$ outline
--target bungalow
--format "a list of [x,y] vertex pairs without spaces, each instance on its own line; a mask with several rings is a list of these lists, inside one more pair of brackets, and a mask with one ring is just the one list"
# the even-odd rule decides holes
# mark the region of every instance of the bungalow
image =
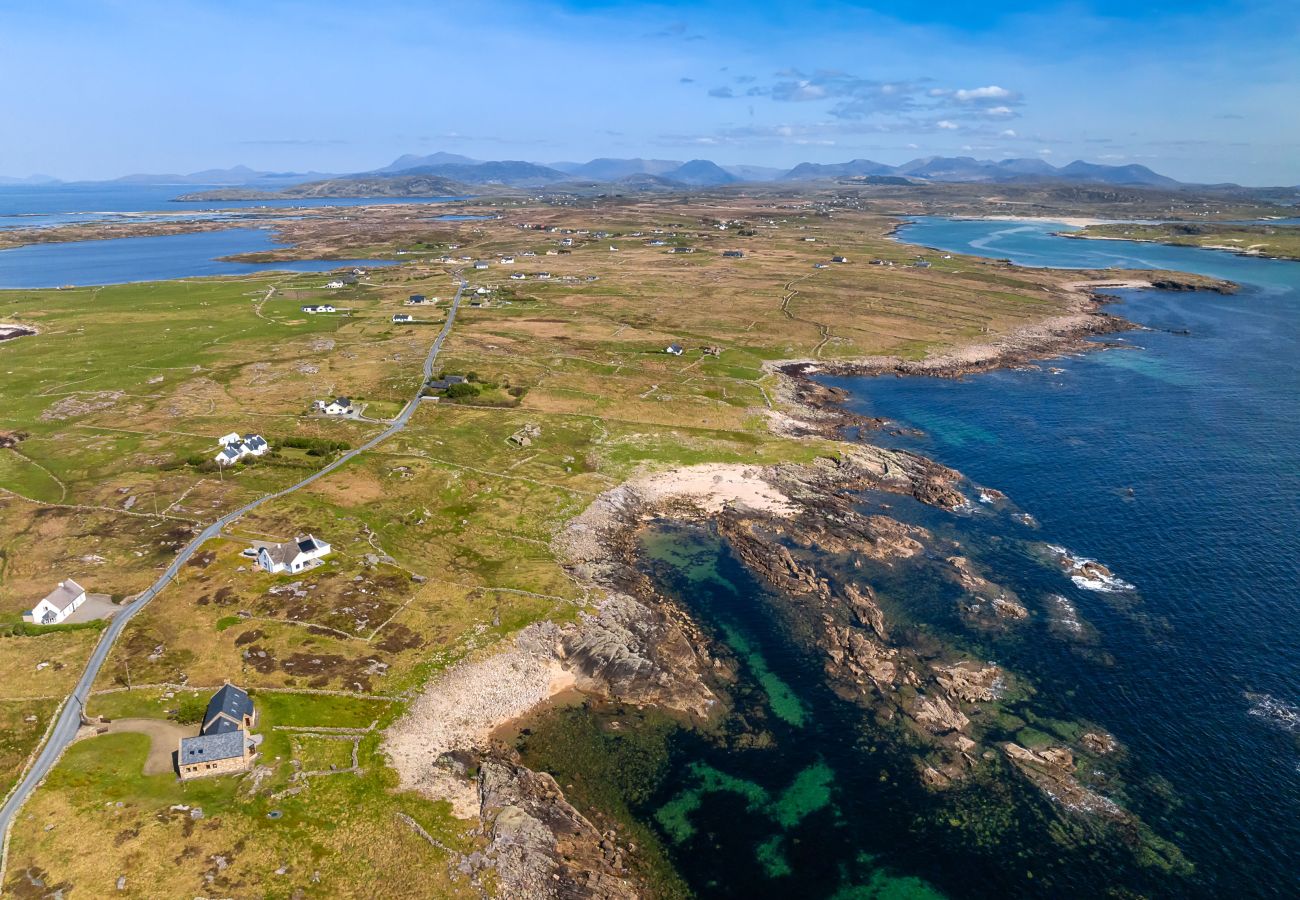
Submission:
[[696,248],[690,247],[680,247],[675,247],[669,252],[676,253],[694,253]]
[[242,439],[240,433],[230,433],[217,439],[218,445],[223,447],[240,443]]
[[804,237],[803,240],[805,242],[815,242],[817,239],[814,237]]
[[258,565],[270,574],[288,573],[298,573],[317,564],[321,559],[332,552],[331,545],[310,535],[301,536],[292,541],[275,544],[264,544],[258,547],[256,559]]
[[845,264],[849,262],[848,258],[840,255],[832,256],[832,262],[835,263]]
[[545,255],[550,256],[555,256],[559,254],[559,251],[555,249],[548,249],[545,251]]
[[515,260],[514,256],[502,256],[499,260],[500,264],[507,265],[514,264]]
[[612,252],[618,252],[619,248],[618,247],[614,245],[610,245],[609,247],[609,251]]
[[510,279],[515,280],[526,280],[527,277],[525,273],[516,272],[509,275]]
[[59,583],[56,589],[36,603],[32,609],[23,613],[24,622],[46,625],[61,623],[85,601],[87,591],[73,580],[69,579]]
[[529,258],[537,256],[535,255],[537,254],[533,251],[526,251],[521,254],[521,257]]
[[664,352],[671,355],[680,356],[683,354],[683,349],[681,345],[673,343],[666,348]]
[[308,305],[301,307],[301,311],[308,314],[327,313],[332,313],[336,311],[334,306],[327,304],[318,304],[314,305]]
[[410,305],[420,305],[426,303],[426,298],[424,295],[414,294],[408,297],[407,303]]
[[540,280],[548,280],[551,276],[549,272],[538,272],[533,274],[533,278]]
[[256,722],[256,710],[247,693],[238,687],[227,683],[213,695],[206,709],[199,735],[178,740],[177,769],[181,780],[248,770],[256,751],[257,742],[249,733]]
[[403,313],[397,313],[392,316],[392,323],[409,323],[413,321],[413,317],[409,314]]
[[744,258],[744,252],[740,250],[725,250],[722,254],[723,257],[728,258]]
[[333,279],[324,286],[328,289],[342,289],[345,285],[343,281],[339,279]]
[[327,416],[344,416],[353,414],[353,406],[349,398],[343,397],[338,397],[330,401],[316,400],[316,409]]
[[458,375],[447,375],[438,379],[428,382],[427,387],[431,390],[442,391],[455,384],[462,384],[468,382],[466,376]]
[[482,260],[478,260],[473,263],[473,268],[476,270],[485,270],[489,268],[489,262]]
[[814,269],[821,269],[830,268],[829,264],[825,263],[818,263],[814,264]]

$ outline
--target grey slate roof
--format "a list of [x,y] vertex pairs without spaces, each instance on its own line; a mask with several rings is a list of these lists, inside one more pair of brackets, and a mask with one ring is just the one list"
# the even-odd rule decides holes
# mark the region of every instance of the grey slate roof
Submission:
[[245,732],[238,730],[206,734],[181,740],[178,763],[182,766],[226,759],[243,757],[246,738]]
[[[234,685],[226,684],[213,695],[207,707],[204,718],[205,727],[202,735],[226,733],[238,729],[244,715],[253,715],[253,704],[247,693]],[[228,718],[221,716],[223,712]]]

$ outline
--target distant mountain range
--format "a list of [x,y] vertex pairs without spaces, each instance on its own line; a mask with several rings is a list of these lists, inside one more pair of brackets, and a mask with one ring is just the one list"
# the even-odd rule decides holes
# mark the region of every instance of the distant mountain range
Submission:
[[723,166],[704,158],[687,161],[633,158],[598,158],[585,163],[564,162],[545,164],[514,160],[480,161],[450,153],[438,153],[426,156],[405,155],[382,168],[339,179],[350,180],[370,179],[376,176],[422,175],[450,179],[466,185],[502,185],[514,187],[538,187],[571,181],[646,184],[655,186],[714,187],[743,182],[774,182],[849,179],[891,176],[919,181],[1000,183],[1053,180],[1132,186],[1179,187],[1181,183],[1140,165],[1112,166],[1076,161],[1059,168],[1041,159],[978,160],[970,157],[926,157],[895,166],[862,158],[835,164],[802,163],[789,170],[751,166]]
[[[1106,165],[1077,161],[1058,167],[1038,158],[1015,158],[996,161],[962,157],[924,157],[897,166],[861,158],[839,163],[801,163],[790,169],[743,165],[721,165],[705,158],[687,161],[637,158],[599,158],[584,162],[541,163],[521,160],[484,161],[453,153],[441,152],[425,155],[407,154],[378,169],[345,175],[262,171],[243,166],[184,174],[136,174],[116,179],[113,184],[184,185],[215,188],[186,195],[183,200],[260,199],[303,197],[392,197],[445,196],[480,193],[487,187],[526,189],[592,189],[603,184],[628,192],[713,188],[736,184],[854,180],[878,185],[933,182],[988,183],[1062,182],[1176,189],[1186,185],[1141,165]],[[0,184],[40,185],[61,183],[40,175],[21,179],[0,177]]]
[[22,177],[6,176],[0,176],[0,185],[13,186],[31,186],[52,185],[61,183],[60,180],[49,176],[37,174]]

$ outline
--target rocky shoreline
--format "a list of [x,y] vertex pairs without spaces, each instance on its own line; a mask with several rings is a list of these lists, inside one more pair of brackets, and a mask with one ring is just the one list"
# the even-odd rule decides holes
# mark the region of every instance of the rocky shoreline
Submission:
[[1095,278],[1069,283],[1063,287],[1072,296],[1069,311],[1014,330],[992,341],[968,345],[945,353],[913,361],[894,356],[867,357],[838,360],[789,360],[768,364],[766,368],[781,378],[777,393],[787,406],[798,410],[798,416],[780,412],[767,413],[774,430],[792,437],[817,436],[834,439],[847,427],[877,428],[887,424],[885,419],[860,416],[842,407],[848,392],[819,383],[814,376],[848,377],[885,375],[957,378],[999,369],[1035,366],[1042,361],[1067,354],[1112,349],[1119,345],[1089,339],[1143,328],[1128,319],[1102,311],[1105,305],[1117,299],[1105,290],[1145,289],[1234,293],[1238,286],[1229,281],[1164,272],[1149,272],[1121,278]]
[[948,511],[968,506],[961,474],[912,453],[846,444],[838,458],[766,467],[707,465],[634,479],[603,494],[556,539],[554,549],[577,580],[605,597],[570,626],[530,625],[503,652],[459,665],[429,687],[384,741],[404,786],[452,803],[458,815],[475,821],[488,846],[459,864],[468,871],[491,867],[513,897],[639,897],[636,853],[599,831],[570,806],[553,779],[523,768],[513,747],[492,739],[493,730],[534,710],[564,687],[614,701],[671,710],[686,722],[706,725],[727,709],[727,686],[735,677],[726,652],[718,656],[687,610],[657,591],[640,567],[640,533],[665,519],[714,527],[751,571],[784,598],[783,611],[813,637],[805,650],[822,660],[827,682],[841,698],[861,708],[879,733],[912,752],[918,783],[941,792],[1007,765],[1051,803],[1067,811],[1138,828],[1132,815],[1080,779],[1075,770],[1115,749],[1114,738],[1094,729],[1075,745],[1026,746],[985,733],[1001,699],[1019,683],[1016,676],[999,665],[927,643],[923,648],[897,632],[867,584],[847,583],[807,560],[819,553],[850,554],[864,565],[889,567],[901,561],[944,554],[947,578],[964,590],[963,613],[980,627],[1013,628],[1029,614],[1018,599],[922,528],[855,508],[863,490],[908,496]]
[[[637,477],[599,496],[553,542],[558,559],[581,585],[603,598],[570,625],[531,625],[491,656],[462,663],[430,685],[384,739],[403,786],[452,803],[458,816],[475,821],[487,847],[455,863],[465,873],[493,869],[499,885],[518,898],[619,898],[643,895],[634,852],[599,831],[569,804],[552,778],[523,767],[513,747],[492,739],[495,730],[536,710],[562,690],[671,711],[687,722],[706,724],[726,710],[726,686],[735,676],[686,609],[657,591],[640,567],[639,534],[657,520],[711,524],[756,575],[789,600],[787,613],[801,621],[834,691],[914,751],[916,778],[930,790],[945,791],[1002,762],[1057,807],[1146,834],[1134,816],[1081,780],[1076,773],[1117,748],[1113,737],[1094,728],[1073,745],[1024,746],[1013,740],[989,740],[983,725],[1017,677],[996,664],[899,640],[869,586],[842,582],[792,553],[789,547],[853,554],[878,566],[942,551],[948,579],[965,591],[961,614],[976,628],[1013,628],[1030,613],[1015,595],[990,580],[959,552],[938,548],[925,529],[854,510],[854,497],[866,490],[904,495],[949,511],[970,506],[960,473],[909,452],[840,443],[838,456],[806,465],[702,465]],[[845,392],[815,382],[813,375],[916,374],[950,377],[1035,362],[1066,352],[1105,347],[1086,339],[1139,327],[1101,311],[1107,287],[1232,291],[1231,283],[1145,272],[1147,278],[1099,279],[1067,285],[1075,300],[1071,311],[994,341],[917,362],[885,357],[834,362],[799,360],[773,364],[785,410],[766,412],[773,431],[789,436],[840,439],[845,426],[878,427],[884,423],[844,410]]]

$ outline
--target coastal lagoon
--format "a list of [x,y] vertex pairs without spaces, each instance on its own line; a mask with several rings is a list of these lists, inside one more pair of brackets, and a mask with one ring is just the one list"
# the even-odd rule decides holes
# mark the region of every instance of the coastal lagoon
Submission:
[[[822,661],[801,630],[800,599],[781,597],[748,570],[714,528],[663,522],[646,533],[642,548],[644,570],[658,589],[689,609],[737,667],[725,721],[707,734],[627,708],[594,704],[548,713],[520,742],[525,762],[554,772],[575,801],[619,823],[653,853],[666,892],[712,897],[973,897],[1048,896],[1293,897],[1300,864],[1300,635],[1295,584],[1300,553],[1300,265],[1203,250],[1053,237],[1050,223],[927,219],[903,229],[899,239],[952,252],[1007,258],[1024,265],[1174,269],[1231,279],[1242,287],[1236,294],[1121,291],[1113,310],[1146,328],[1105,338],[1111,349],[956,380],[894,377],[826,379],[850,392],[850,407],[891,424],[851,437],[923,453],[966,474],[969,506],[953,514],[895,495],[862,495],[859,508],[928,529],[940,551],[882,567],[825,554],[818,564],[841,579],[871,586],[895,631],[919,648],[954,648],[1014,673],[1014,682],[981,726],[991,744],[1079,744],[1087,731],[1106,731],[1120,747],[1089,764],[1088,783],[1132,815],[1132,826],[1108,831],[1094,814],[1065,809],[1017,778],[992,776],[946,792],[922,788],[911,748],[828,687]],[[940,575],[944,556],[956,551],[1024,604],[1029,615],[1015,627],[980,627],[962,610],[963,594]],[[1112,576],[1073,575],[1060,562],[1103,562]]]
[[35,244],[0,250],[0,289],[98,285],[206,276],[239,275],[271,270],[292,271],[330,271],[346,267],[388,265],[392,262],[371,260],[302,260],[259,263],[232,262],[221,257],[279,249],[271,230],[251,228],[235,228],[208,232],[71,242]]

